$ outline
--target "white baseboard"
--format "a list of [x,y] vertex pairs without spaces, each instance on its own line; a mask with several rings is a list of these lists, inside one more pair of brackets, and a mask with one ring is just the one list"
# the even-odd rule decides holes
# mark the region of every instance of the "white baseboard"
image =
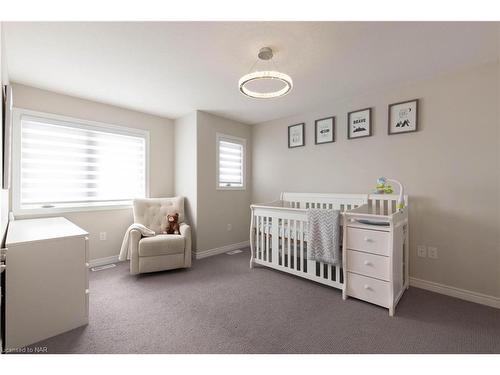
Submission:
[[113,263],[117,263],[120,262],[118,258],[120,257],[117,255],[116,255],[108,257],[100,258],[89,260],[89,268],[94,267],[105,265]]
[[249,246],[249,241],[246,241],[238,243],[232,244],[217,248],[206,250],[199,252],[198,250],[195,254],[195,259],[200,259],[215,255],[224,253],[230,251],[239,249],[244,248]]
[[481,304],[500,309],[500,298],[498,297],[488,295],[458,288],[421,279],[410,277],[410,285],[419,288],[442,294],[461,299],[476,303]]

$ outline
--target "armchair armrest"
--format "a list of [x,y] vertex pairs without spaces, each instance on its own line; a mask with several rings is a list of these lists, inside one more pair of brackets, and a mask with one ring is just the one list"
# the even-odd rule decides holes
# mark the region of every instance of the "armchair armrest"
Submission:
[[141,231],[134,229],[130,233],[129,244],[130,266],[130,274],[139,274],[139,251],[138,253],[139,246],[139,242],[142,237]]
[[180,223],[179,228],[180,235],[185,236],[183,237],[191,236],[191,228],[188,224],[184,223]]
[[184,223],[180,223],[179,229],[180,235],[184,237],[185,239],[185,260],[184,258],[185,267],[190,267],[191,265],[192,242],[191,237],[191,228],[188,224]]

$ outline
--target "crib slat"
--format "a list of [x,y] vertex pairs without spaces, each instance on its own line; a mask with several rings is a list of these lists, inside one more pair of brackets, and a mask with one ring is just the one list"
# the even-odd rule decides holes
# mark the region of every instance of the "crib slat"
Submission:
[[264,239],[264,231],[265,227],[264,218],[262,215],[260,218],[260,250],[261,260],[265,260],[265,256]]
[[267,257],[266,242],[266,217],[262,217],[262,257],[265,262]]
[[264,252],[263,257],[265,261],[268,261],[268,257],[267,240],[267,233],[268,223],[268,219],[269,218],[265,217],[263,219],[263,248]]
[[272,252],[271,245],[271,235],[270,237],[271,229],[271,225],[272,225],[270,216],[266,218],[267,222],[266,231],[267,233],[266,237],[267,257],[267,261],[270,262],[271,262],[272,258],[271,250]]
[[281,244],[281,265],[284,266],[285,266],[285,247],[286,241],[284,233],[284,230],[286,219],[282,219],[280,229],[280,233],[281,240],[280,238]]
[[294,262],[294,267],[297,271],[297,265],[298,241],[297,224],[297,220],[295,220],[294,221],[293,239],[294,241],[294,250],[293,254]]
[[340,266],[336,266],[335,269],[336,273],[335,280],[338,282],[340,282],[341,277],[340,276],[340,270],[341,270]]
[[261,225],[262,233],[261,241],[262,253],[262,258],[265,262],[266,260],[266,249],[265,244],[266,246],[265,238],[266,222],[266,218],[264,217],[262,217]]
[[319,262],[320,266],[320,277],[323,278],[324,278],[324,264],[323,262]]
[[266,220],[267,220],[266,233],[266,241],[267,257],[267,261],[271,262],[271,253],[270,234],[271,226],[270,228],[271,222],[270,217],[267,217]]
[[280,228],[281,238],[281,256],[282,266],[285,266],[285,264],[286,238],[285,233],[286,233],[285,229],[286,225],[286,219],[282,219]]
[[255,216],[255,229],[256,227],[255,236],[255,255],[257,259],[260,259],[259,252],[259,232],[260,228],[259,226],[260,218],[259,216]]
[[285,247],[283,250],[283,254],[286,260],[285,265],[287,268],[290,263],[290,258],[288,254],[290,253],[290,237],[288,234],[288,228],[290,225],[290,219],[287,219],[285,223],[283,225],[283,230],[284,236],[286,243],[285,242]]
[[266,243],[266,257],[267,255],[266,261],[270,262],[271,258],[271,254],[270,253],[271,249],[270,248],[270,235],[269,237],[270,231],[270,218],[268,217],[266,217],[266,239],[265,237]]
[[303,271],[304,264],[303,260],[304,248],[304,222],[302,221],[300,221],[300,247],[299,258],[300,270]]
[[287,224],[288,224],[286,231],[287,236],[286,234],[288,244],[287,263],[287,267],[290,268],[291,268],[291,220],[289,219]]
[[280,264],[279,263],[279,218],[274,217],[272,220],[272,234],[271,238],[272,244],[271,248],[272,254],[272,263],[276,265]]
[[265,262],[266,260],[266,239],[265,235],[266,227],[266,217],[262,217],[262,225],[261,223],[262,231],[261,243],[262,247],[262,258]]

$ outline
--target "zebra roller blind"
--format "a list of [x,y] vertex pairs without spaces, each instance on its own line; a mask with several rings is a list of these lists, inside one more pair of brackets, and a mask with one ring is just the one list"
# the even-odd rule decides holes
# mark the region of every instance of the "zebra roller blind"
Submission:
[[19,205],[21,209],[92,206],[128,203],[133,199],[146,196],[146,134],[128,133],[122,128],[103,127],[58,121],[51,119],[23,116],[21,120],[20,155],[20,180]]
[[225,188],[229,189],[234,188],[239,189],[244,188],[245,170],[245,141],[242,139],[234,138],[218,134],[217,137],[218,165],[218,188],[223,189]]

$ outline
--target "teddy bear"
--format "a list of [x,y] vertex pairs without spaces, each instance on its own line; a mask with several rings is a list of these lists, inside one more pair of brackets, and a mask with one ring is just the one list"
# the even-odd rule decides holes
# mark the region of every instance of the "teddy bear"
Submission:
[[163,233],[170,234],[180,234],[180,226],[178,221],[179,215],[180,214],[176,213],[172,215],[168,214],[167,217],[167,227],[165,232]]

